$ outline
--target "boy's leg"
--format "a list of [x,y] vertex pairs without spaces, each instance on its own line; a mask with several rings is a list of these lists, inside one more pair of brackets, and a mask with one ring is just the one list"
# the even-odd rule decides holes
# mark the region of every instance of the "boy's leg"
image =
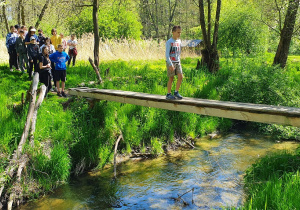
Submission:
[[23,54],[19,54],[19,61],[20,69],[22,72],[22,73],[26,72],[24,70],[24,55]]
[[68,61],[68,67],[70,64],[73,56],[72,55],[68,55],[70,56],[70,59]]
[[183,73],[182,75],[181,73],[177,75],[178,77],[176,85],[176,91],[179,91],[182,81],[183,77]]
[[73,59],[73,66],[75,66],[76,56],[74,56]]
[[169,82],[168,80],[167,87],[168,93],[171,93],[172,84],[174,79],[174,76],[170,77],[169,78]]
[[13,70],[12,65],[13,67],[13,57],[12,52],[7,53],[9,54],[9,67],[11,71]]
[[56,81],[55,85],[56,83],[57,93],[60,93],[60,81]]
[[30,61],[29,65],[29,69],[28,74],[29,74],[29,78],[33,77],[32,76],[33,64],[34,66],[33,62]]

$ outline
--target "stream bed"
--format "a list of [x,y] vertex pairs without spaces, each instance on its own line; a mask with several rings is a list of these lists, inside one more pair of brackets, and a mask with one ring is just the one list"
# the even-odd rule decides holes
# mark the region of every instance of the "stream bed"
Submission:
[[237,207],[242,206],[245,197],[243,189],[243,176],[248,167],[252,164],[259,158],[270,152],[274,152],[280,150],[293,150],[297,148],[299,143],[290,141],[288,142],[279,142],[269,138],[256,135],[249,133],[243,134],[230,134],[217,139],[201,138],[196,141],[195,148],[191,150],[175,151],[154,159],[133,159],[119,164],[117,170],[118,172],[117,179],[113,179],[113,167],[97,172],[74,178],[67,184],[60,187],[50,194],[38,200],[30,202],[17,208],[21,210],[44,209],[57,209],[61,210],[68,209],[222,209],[225,207]]

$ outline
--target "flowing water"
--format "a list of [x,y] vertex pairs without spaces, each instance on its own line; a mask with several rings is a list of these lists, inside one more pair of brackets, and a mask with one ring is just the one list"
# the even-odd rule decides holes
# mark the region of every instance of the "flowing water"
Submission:
[[285,149],[289,150],[293,150],[299,145],[295,142],[277,142],[271,139],[253,136],[253,134],[230,134],[222,138],[211,140],[207,138],[198,139],[193,150],[180,151],[172,152],[156,159],[133,159],[119,164],[117,179],[113,179],[113,168],[106,169],[100,172],[87,175],[74,179],[68,184],[61,187],[51,194],[41,199],[27,204],[18,208],[23,210],[28,209],[119,209],[221,209],[225,207],[237,207],[242,205],[244,200],[243,183],[243,176],[246,169],[260,157],[266,155],[267,153]]

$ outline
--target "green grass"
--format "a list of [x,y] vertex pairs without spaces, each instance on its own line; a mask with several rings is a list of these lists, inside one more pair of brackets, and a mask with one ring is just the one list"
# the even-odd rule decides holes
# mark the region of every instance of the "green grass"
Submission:
[[300,209],[300,202],[299,198],[300,186],[300,154],[292,154],[287,152],[283,152],[285,153],[274,154],[264,157],[254,164],[252,166],[246,173],[245,178],[245,188],[248,195],[247,201],[243,208],[246,209]]

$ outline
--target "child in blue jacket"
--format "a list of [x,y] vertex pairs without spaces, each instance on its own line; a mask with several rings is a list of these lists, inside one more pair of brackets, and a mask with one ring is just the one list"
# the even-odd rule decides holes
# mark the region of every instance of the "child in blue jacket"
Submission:
[[[55,63],[55,69],[53,72],[53,80],[56,82],[57,94],[60,97],[67,97],[64,91],[66,78],[66,62],[70,59],[69,55],[65,52],[63,51],[63,47],[60,43],[56,52],[50,55],[49,56],[50,60]],[[62,87],[60,92],[60,80],[61,82],[61,87]]]

